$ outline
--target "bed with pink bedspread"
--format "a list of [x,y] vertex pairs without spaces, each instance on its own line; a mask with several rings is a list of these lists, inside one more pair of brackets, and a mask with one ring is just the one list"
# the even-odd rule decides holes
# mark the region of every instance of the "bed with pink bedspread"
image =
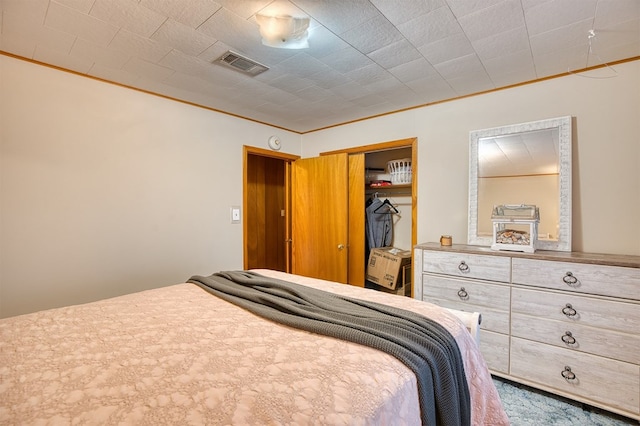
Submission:
[[[194,284],[184,283],[86,304],[49,310],[0,320],[0,425],[59,424],[286,425],[419,425],[421,421],[416,378],[410,369],[393,356],[372,348],[296,329],[269,321],[211,294]],[[409,310],[433,319],[445,327],[455,339],[461,352],[471,399],[472,425],[507,425],[508,421],[485,363],[471,335],[459,319],[450,312],[428,303],[386,293],[268,270],[256,270],[259,274],[350,297]]]

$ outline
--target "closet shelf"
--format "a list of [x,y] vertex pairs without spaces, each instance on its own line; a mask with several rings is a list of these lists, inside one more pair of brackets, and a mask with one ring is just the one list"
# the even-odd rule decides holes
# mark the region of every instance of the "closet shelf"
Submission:
[[397,184],[381,186],[372,186],[369,184],[367,184],[366,187],[367,190],[379,190],[383,189],[387,190],[388,189],[393,189],[410,188],[413,186],[410,184]]

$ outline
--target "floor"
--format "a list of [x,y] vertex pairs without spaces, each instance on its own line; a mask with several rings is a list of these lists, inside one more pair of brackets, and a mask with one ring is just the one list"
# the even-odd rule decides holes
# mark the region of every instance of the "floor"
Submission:
[[550,425],[561,426],[605,426],[638,425],[637,421],[598,409],[525,386],[495,377],[494,381],[503,403],[506,412],[513,426],[546,426]]

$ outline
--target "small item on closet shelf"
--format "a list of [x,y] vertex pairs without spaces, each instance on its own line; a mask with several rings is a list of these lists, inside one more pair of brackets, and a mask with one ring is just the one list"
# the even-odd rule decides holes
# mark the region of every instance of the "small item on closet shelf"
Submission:
[[373,182],[380,181],[387,181],[391,182],[391,174],[385,173],[384,172],[384,168],[383,171],[379,172],[373,172],[369,170],[366,172],[365,181],[366,184],[369,184]]
[[373,187],[377,187],[390,186],[393,184],[389,181],[383,180],[379,180],[377,181],[372,181],[370,186]]
[[452,236],[450,235],[442,235],[440,238],[440,244],[443,246],[451,246],[452,244]]
[[392,160],[387,163],[387,167],[388,171],[391,175],[391,180],[393,184],[407,184],[411,183],[412,179],[412,160],[409,158],[403,158],[405,159]]

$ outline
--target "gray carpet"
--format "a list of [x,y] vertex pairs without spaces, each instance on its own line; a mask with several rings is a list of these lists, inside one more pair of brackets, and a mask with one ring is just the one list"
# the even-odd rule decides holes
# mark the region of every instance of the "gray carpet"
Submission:
[[512,426],[546,426],[550,425],[561,426],[590,426],[639,425],[637,421],[575,402],[564,398],[559,397],[499,378],[494,377],[494,382],[497,388]]

